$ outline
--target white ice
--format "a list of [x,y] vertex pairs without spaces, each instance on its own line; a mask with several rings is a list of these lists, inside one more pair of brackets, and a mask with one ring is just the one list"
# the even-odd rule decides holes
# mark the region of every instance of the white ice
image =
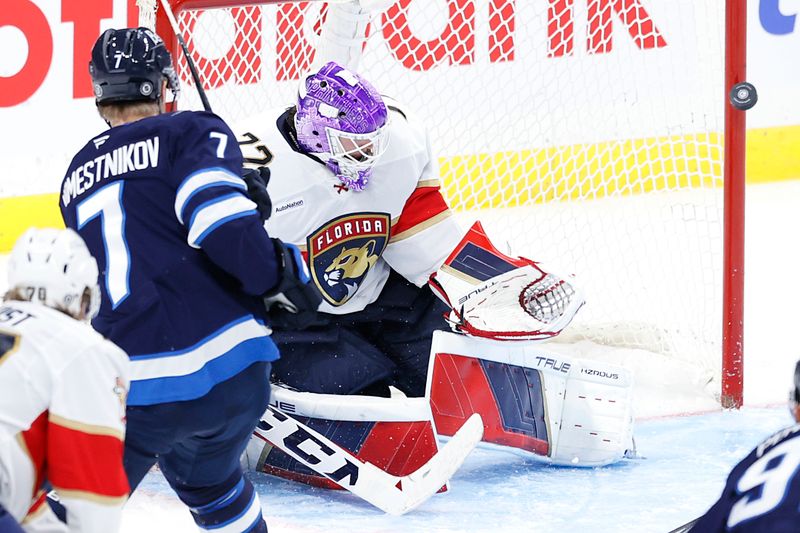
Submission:
[[[451,532],[666,533],[703,513],[719,494],[729,469],[768,434],[790,423],[788,409],[784,408],[746,408],[738,412],[720,412],[698,416],[650,420],[639,423],[635,440],[644,458],[595,469],[552,467],[506,453],[476,449],[452,479],[450,492],[436,495],[414,511],[399,517],[389,516],[347,492],[316,489],[260,474],[250,476],[256,485],[271,532],[345,532],[349,533],[398,532]],[[151,473],[127,505],[123,525],[123,532],[195,531],[194,524],[159,473]]]
[[[635,393],[638,418],[635,434],[641,459],[624,461],[614,466],[596,469],[550,467],[509,454],[481,449],[474,451],[454,477],[449,493],[436,495],[413,512],[400,517],[388,516],[346,492],[321,490],[263,475],[252,475],[271,532],[485,532],[494,531],[550,533],[667,532],[701,514],[717,498],[730,468],[764,437],[792,422],[785,405],[794,363],[800,356],[795,337],[797,314],[794,306],[800,295],[800,278],[795,271],[800,253],[795,232],[800,226],[800,180],[747,187],[747,212],[745,294],[745,408],[738,411],[720,412],[701,385],[677,390],[672,384],[680,381],[681,366],[642,352],[577,347],[582,355],[601,358],[628,366],[634,371],[637,384]],[[125,507],[122,531],[151,533],[197,531],[189,514],[169,489],[159,471],[151,472]],[[0,280],[5,280],[5,261],[0,259]]]

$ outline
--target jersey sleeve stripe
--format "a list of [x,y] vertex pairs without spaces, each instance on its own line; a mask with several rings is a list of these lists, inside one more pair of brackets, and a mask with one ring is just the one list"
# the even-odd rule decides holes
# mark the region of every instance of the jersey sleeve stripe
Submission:
[[449,210],[440,213],[402,232],[393,232],[390,242],[395,243],[416,235],[429,228],[450,217],[452,214]]
[[187,204],[196,193],[209,188],[222,186],[229,187],[234,187],[243,191],[246,191],[246,186],[241,177],[235,175],[228,170],[220,167],[209,168],[193,173],[186,177],[178,188],[174,205],[176,218],[183,224],[183,218],[182,213]]
[[50,413],[48,418],[51,423],[55,423],[62,427],[88,434],[94,435],[115,437],[120,440],[124,440],[124,432],[118,429],[104,426],[89,424],[69,419]]
[[[123,441],[115,436],[93,434],[62,426],[51,420],[48,426],[48,457],[53,459],[48,462],[48,480],[60,491],[75,491],[86,493],[87,497],[99,497],[103,499],[112,499],[116,505],[119,498],[127,496],[129,489],[128,481],[122,466]],[[88,456],[92,461],[85,461]]]
[[72,490],[61,487],[54,484],[54,487],[57,491],[59,496],[63,499],[76,499],[89,501],[106,506],[118,506],[124,503],[128,498],[128,494],[116,496],[108,496],[100,495],[91,491]]
[[256,204],[239,192],[209,201],[197,207],[192,216],[188,226],[189,232],[187,241],[190,246],[198,248],[205,237],[223,224],[237,218],[257,213]]
[[449,209],[444,199],[441,195],[438,187],[417,187],[408,199],[399,218],[392,226],[392,239],[396,239],[400,235],[427,221],[443,213],[449,213]]
[[195,248],[199,248],[201,245],[203,240],[211,233],[220,226],[228,222],[250,215],[257,214],[256,210],[249,210],[233,214],[219,220],[202,233],[193,243],[189,243]]

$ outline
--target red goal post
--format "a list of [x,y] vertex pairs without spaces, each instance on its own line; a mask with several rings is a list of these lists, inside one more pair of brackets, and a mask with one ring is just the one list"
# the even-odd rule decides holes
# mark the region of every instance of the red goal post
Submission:
[[[408,105],[429,127],[446,197],[464,220],[480,217],[492,236],[516,253],[559,265],[558,272],[574,272],[587,290],[587,304],[560,340],[592,342],[665,354],[705,371],[720,384],[717,398],[723,407],[741,407],[743,396],[744,151],[745,113],[732,107],[726,98],[731,86],[745,79],[746,4],[744,0],[677,2],[665,0],[397,0],[382,12],[370,14],[358,69],[383,92]],[[268,108],[292,104],[300,74],[310,68],[328,8],[323,1],[227,0],[174,0],[170,1],[214,110],[235,128],[236,120]],[[142,24],[152,26],[168,41],[184,85],[179,107],[200,109],[185,62],[162,8],[153,13],[146,0],[139,0]]]

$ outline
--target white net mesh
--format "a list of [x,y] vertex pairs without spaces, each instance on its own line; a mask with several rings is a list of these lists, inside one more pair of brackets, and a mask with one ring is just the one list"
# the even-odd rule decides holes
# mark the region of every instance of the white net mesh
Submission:
[[157,0],[136,0],[136,4],[139,14],[139,20],[138,22],[139,26],[146,27],[152,30],[156,31],[156,22]]
[[[359,70],[382,92],[408,105],[429,125],[447,198],[464,219],[481,218],[491,236],[501,245],[507,240],[512,251],[575,273],[587,292],[587,303],[563,335],[664,352],[714,368],[719,362],[721,324],[723,61],[724,3],[711,0],[563,0],[538,1],[488,0],[400,0],[372,19]],[[253,112],[293,103],[298,76],[311,65],[324,2],[301,2],[185,11],[176,14],[215,111],[232,124]],[[181,107],[200,109],[184,59],[178,60],[183,87]]]

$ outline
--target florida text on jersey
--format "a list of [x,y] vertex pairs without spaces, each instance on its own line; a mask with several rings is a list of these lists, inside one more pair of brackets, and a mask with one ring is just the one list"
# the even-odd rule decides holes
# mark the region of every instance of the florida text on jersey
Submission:
[[346,314],[359,311],[377,299],[392,269],[420,287],[426,283],[431,272],[436,270],[459,241],[463,233],[453,217],[441,193],[436,161],[431,152],[426,130],[392,102],[388,149],[378,161],[369,184],[362,192],[350,191],[313,155],[304,154],[297,145],[291,124],[294,108],[276,110],[251,118],[236,126],[246,165],[255,167],[266,163],[272,171],[268,191],[273,203],[272,217],[265,223],[270,234],[300,247],[308,262],[312,277],[325,299],[320,310],[334,314]]

